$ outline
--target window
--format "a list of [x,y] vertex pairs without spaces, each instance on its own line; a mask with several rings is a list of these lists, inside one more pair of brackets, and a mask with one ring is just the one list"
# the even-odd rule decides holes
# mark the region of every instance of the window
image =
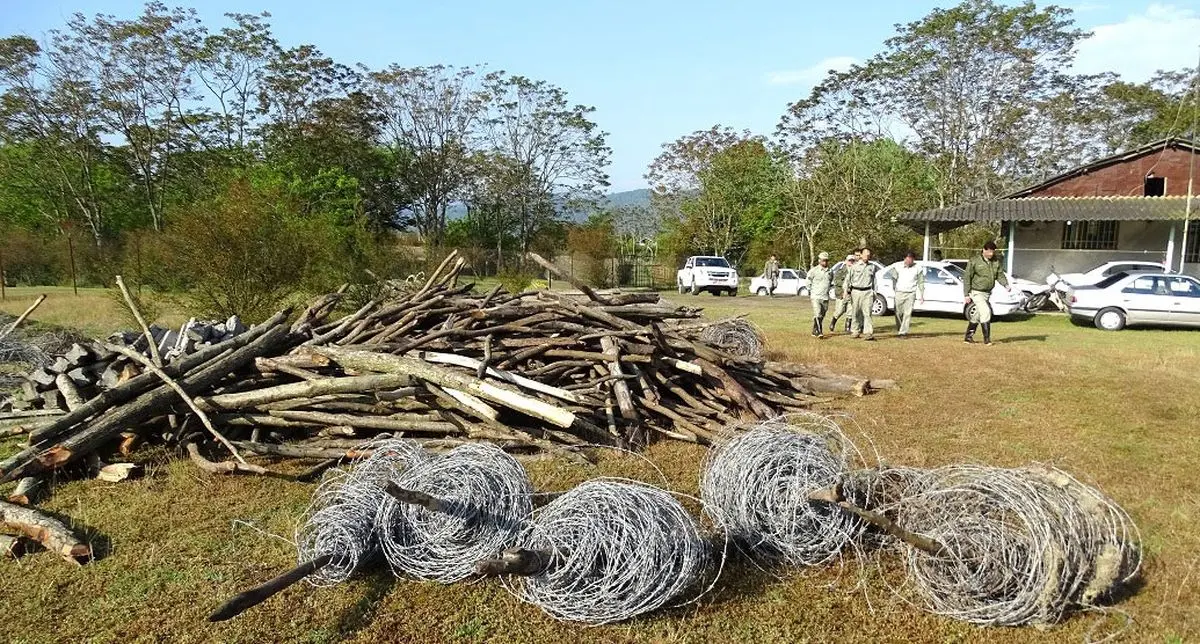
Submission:
[[1189,223],[1184,258],[1184,263],[1200,263],[1200,221],[1194,221]]
[[1192,297],[1200,298],[1200,284],[1194,280],[1186,277],[1176,277],[1170,279],[1170,290],[1173,296]]
[[1154,295],[1159,289],[1158,278],[1151,276],[1137,277],[1132,283],[1123,290],[1124,293],[1133,294]]
[[698,267],[712,267],[729,268],[730,265],[726,259],[722,257],[697,257],[694,264]]
[[791,270],[781,270],[779,274],[779,279],[784,280],[796,280],[797,276],[795,272]]
[[1067,250],[1117,250],[1118,222],[1114,221],[1069,221],[1064,224],[1063,230],[1062,249]]
[[1160,197],[1165,195],[1165,177],[1147,176],[1144,180],[1144,192],[1143,196],[1152,197]]

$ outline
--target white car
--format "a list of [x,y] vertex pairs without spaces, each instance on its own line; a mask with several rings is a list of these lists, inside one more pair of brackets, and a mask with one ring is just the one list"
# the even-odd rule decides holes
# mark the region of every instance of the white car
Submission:
[[1115,331],[1130,325],[1152,325],[1200,327],[1200,281],[1192,277],[1159,271],[1154,273],[1117,273],[1090,285],[1069,286],[1067,299],[1069,312],[1073,320],[1093,324],[1099,329]]
[[1047,277],[1047,284],[1062,292],[1066,292],[1069,286],[1083,286],[1095,284],[1108,277],[1121,273],[1150,272],[1167,272],[1164,264],[1158,262],[1140,261],[1111,261],[1100,265],[1086,272],[1080,273],[1066,273],[1059,275],[1053,272]]
[[694,295],[702,291],[709,291],[715,296],[725,292],[733,296],[737,294],[739,279],[737,272],[724,257],[710,256],[694,256],[687,259],[684,267],[677,272],[677,284],[679,293],[689,292]]
[[[798,269],[780,268],[775,294],[779,295],[808,296],[808,282],[805,272]],[[770,295],[770,282],[764,274],[752,279],[750,283],[750,292],[762,296]]]
[[[1031,312],[1040,310],[1048,303],[1051,289],[1050,284],[1042,283],[1031,280],[1015,277],[1011,274],[1004,272],[1013,290],[1019,290],[1024,294],[1026,301],[1025,306],[1026,310]],[[945,262],[955,266],[965,273],[965,269],[969,260],[954,259]]]
[[[964,305],[963,283],[966,272],[951,262],[917,261],[915,263],[924,268],[925,274],[924,303],[918,301],[914,306],[914,313],[925,312],[960,313],[970,320],[974,314],[974,303]],[[1014,285],[1010,291],[998,282],[993,289],[989,302],[994,316],[1003,317],[1023,309],[1026,301],[1024,294]],[[884,277],[891,268],[903,264],[899,261],[880,272],[876,282],[888,284],[888,289],[877,289],[887,297],[889,310],[893,310],[895,305],[894,286],[891,280]]]

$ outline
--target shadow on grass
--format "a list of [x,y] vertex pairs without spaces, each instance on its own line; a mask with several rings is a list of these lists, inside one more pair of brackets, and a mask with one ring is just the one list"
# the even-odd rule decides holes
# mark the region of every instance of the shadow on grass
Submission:
[[336,632],[345,638],[370,624],[378,611],[384,597],[390,592],[397,582],[396,577],[385,567],[375,569],[361,578],[360,582],[366,586],[366,591],[362,597],[345,611],[338,619]]

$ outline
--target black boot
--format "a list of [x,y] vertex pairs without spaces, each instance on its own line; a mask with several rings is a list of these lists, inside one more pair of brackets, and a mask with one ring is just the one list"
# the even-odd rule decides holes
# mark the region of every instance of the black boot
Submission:
[[831,329],[831,333],[836,333],[837,324],[838,324],[839,317],[836,316],[831,319],[830,327]]
[[852,333],[852,322],[853,318],[851,317],[846,319],[845,326],[845,333],[848,334]]
[[984,341],[984,345],[992,345],[991,336],[991,322],[988,323],[982,323],[982,329]]
[[818,318],[815,320],[816,328],[816,334],[818,338],[824,338],[824,329],[823,318]]
[[964,343],[974,343],[973,339],[978,323],[973,322],[969,322],[964,338]]
[[815,338],[820,336],[820,322],[815,318],[813,319],[812,334]]

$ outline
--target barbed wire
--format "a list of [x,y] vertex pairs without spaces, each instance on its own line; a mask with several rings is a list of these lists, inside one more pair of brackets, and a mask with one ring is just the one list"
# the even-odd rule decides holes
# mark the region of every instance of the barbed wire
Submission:
[[536,575],[504,580],[505,587],[525,601],[531,602],[556,619],[597,624],[618,622],[661,608],[699,582],[710,561],[710,547],[701,534],[700,526],[671,493],[653,486],[623,479],[600,478],[587,481],[539,509],[519,541],[521,547],[550,554],[548,567]]
[[912,479],[902,498],[882,510],[895,516],[897,525],[939,543],[944,550],[933,553],[901,543],[909,582],[922,604],[933,613],[985,625],[1016,625],[1057,622],[1074,606],[1092,607],[1119,585],[1136,577],[1141,565],[1140,534],[1124,510],[1098,490],[1084,484],[1060,469],[1041,465],[1012,469],[970,465],[957,465],[932,470]]
[[765,345],[765,339],[761,330],[752,323],[743,318],[734,318],[707,325],[701,330],[699,337],[702,341],[719,347],[723,350],[732,355],[754,359],[761,359]]
[[382,551],[394,573],[445,583],[456,582],[471,576],[478,561],[496,555],[514,543],[531,515],[533,489],[524,467],[499,447],[491,444],[470,444],[457,447],[442,455],[435,455],[419,461],[392,477],[391,481],[403,489],[425,493],[435,498],[440,506],[436,511],[416,505],[400,502],[389,495],[384,495],[375,521]]
[[703,465],[700,486],[705,513],[715,522],[727,527],[734,542],[754,559],[791,565],[820,565],[837,557],[863,533],[864,526],[861,520],[833,505],[813,502],[809,494],[836,485],[852,467],[861,467],[863,456],[833,419],[814,413],[797,413],[750,425],[732,427],[729,434],[712,447]]
[[295,535],[299,563],[310,561],[331,554],[334,560],[306,579],[313,586],[330,586],[344,581],[371,555],[377,553],[378,547],[375,530],[375,518],[385,496],[384,487],[391,478],[429,457],[418,444],[411,441],[389,438],[366,443],[359,449],[370,454],[354,461],[348,469],[339,469],[328,471],[314,494]]

